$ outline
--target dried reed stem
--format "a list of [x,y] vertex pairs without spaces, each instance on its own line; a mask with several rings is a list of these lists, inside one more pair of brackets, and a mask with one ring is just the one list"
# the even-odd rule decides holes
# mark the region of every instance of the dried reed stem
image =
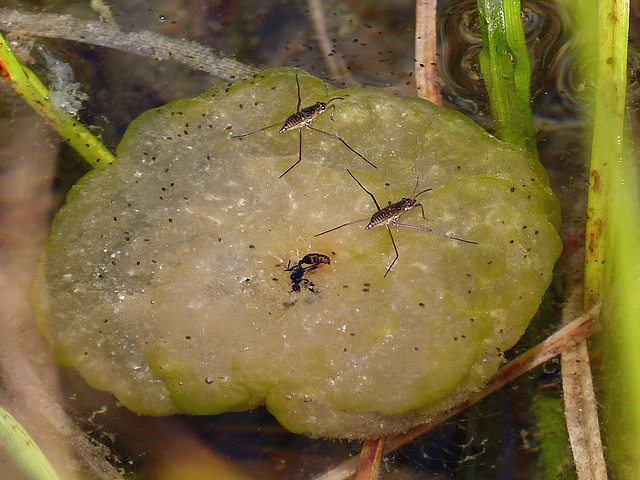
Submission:
[[437,82],[437,39],[436,24],[437,0],[416,0],[416,25],[415,48],[415,73],[417,93],[420,98],[424,98],[438,105],[442,105],[442,100],[438,83]]

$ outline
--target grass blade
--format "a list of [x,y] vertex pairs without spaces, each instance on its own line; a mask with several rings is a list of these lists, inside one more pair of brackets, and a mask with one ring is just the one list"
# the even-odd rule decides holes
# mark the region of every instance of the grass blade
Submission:
[[4,444],[4,446],[14,458],[21,468],[36,480],[61,480],[43,453],[20,423],[8,412],[0,407],[0,439]]
[[32,71],[19,62],[9,47],[4,37],[0,34],[0,70],[7,83],[45,119],[79,153],[92,167],[113,162],[115,158],[97,138],[92,134],[77,120],[65,112],[55,108],[49,99],[49,92],[47,88]]

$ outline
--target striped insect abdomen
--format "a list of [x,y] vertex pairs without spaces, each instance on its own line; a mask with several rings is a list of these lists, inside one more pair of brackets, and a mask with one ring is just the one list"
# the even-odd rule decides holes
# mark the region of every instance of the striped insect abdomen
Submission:
[[415,203],[415,199],[403,198],[398,202],[394,203],[387,206],[374,213],[365,229],[368,230],[380,224],[387,224],[393,220],[396,220],[403,212],[412,207]]
[[279,133],[283,133],[289,130],[302,128],[304,126],[309,124],[322,113],[326,110],[326,104],[322,102],[318,102],[315,104],[305,108],[291,115],[284,123]]

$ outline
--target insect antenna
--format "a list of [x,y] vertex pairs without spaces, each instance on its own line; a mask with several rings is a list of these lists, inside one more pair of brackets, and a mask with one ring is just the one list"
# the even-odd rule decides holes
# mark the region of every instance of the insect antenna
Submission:
[[[415,203],[414,207],[415,206],[419,206],[421,209],[421,215],[423,219],[426,219],[423,206],[421,203]],[[417,197],[426,192],[433,190],[431,187],[420,192],[416,195],[413,197],[414,203],[417,198]]]
[[427,191],[431,191],[434,189],[432,188],[428,188],[424,190],[423,190],[413,197],[413,199],[417,199],[416,198],[424,193],[429,192]]
[[419,175],[417,175],[416,179],[416,183],[414,187],[413,196],[414,201],[418,197],[424,193],[425,193],[434,189],[432,188],[428,188],[419,192],[418,194],[415,194],[419,184]]
[[[332,110],[330,117],[332,121],[334,121],[335,105],[329,105],[332,101],[337,100],[344,100],[344,98],[342,97],[335,97],[330,99],[325,102],[325,106],[329,106]],[[325,88],[325,99],[328,95],[328,86],[325,82],[324,84]]]

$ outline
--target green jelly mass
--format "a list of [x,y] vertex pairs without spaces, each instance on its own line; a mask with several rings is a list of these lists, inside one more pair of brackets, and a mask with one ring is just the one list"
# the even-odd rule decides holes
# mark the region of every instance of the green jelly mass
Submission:
[[[118,161],[88,174],[78,182],[55,219],[31,293],[40,328],[59,363],[74,366],[93,387],[111,392],[130,409],[141,414],[164,415],[179,412],[202,415],[250,409],[263,404],[288,430],[313,436],[363,438],[403,431],[462,400],[483,385],[503,362],[502,353],[515,344],[531,320],[552,277],[552,268],[561,250],[558,203],[550,189],[544,168],[530,155],[492,137],[461,115],[416,98],[397,98],[382,89],[362,87],[337,90],[299,70],[271,69],[242,83],[217,85],[195,99],[181,100],[143,114],[133,122],[117,150]],[[317,237],[318,233],[354,220],[369,219],[377,210],[370,196],[348,175],[348,168],[382,207],[430,187],[418,199],[424,208],[424,220],[419,206],[401,215],[400,222],[478,243],[466,243],[422,230],[390,226],[400,257],[384,277],[396,254],[384,225],[365,230],[366,220]],[[296,73],[301,87],[302,108],[337,96],[333,123],[328,110],[312,126],[338,136],[378,167],[372,167],[333,137],[302,129],[302,161],[282,178],[278,178],[298,159],[298,131],[278,132],[297,105]],[[294,292],[287,265],[295,266],[308,252],[326,254],[331,261],[305,273]],[[272,124],[278,126],[241,138],[232,137]]]

